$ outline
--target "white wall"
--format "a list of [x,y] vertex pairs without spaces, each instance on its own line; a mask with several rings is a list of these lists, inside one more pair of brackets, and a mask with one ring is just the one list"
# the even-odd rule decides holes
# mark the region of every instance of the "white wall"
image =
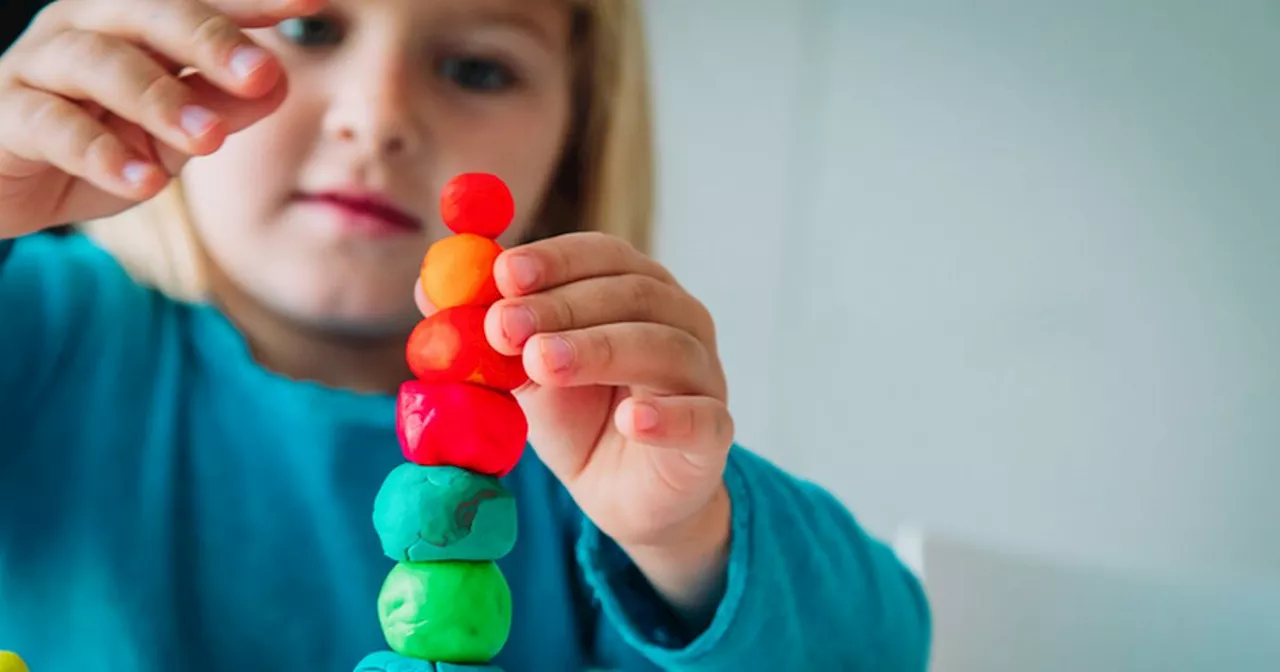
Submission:
[[836,0],[646,0],[653,46],[662,175],[658,256],[710,305],[719,322],[741,440],[784,466],[829,486],[881,535],[906,519],[999,544],[1163,572],[1280,573],[1280,353],[1280,5],[1273,0],[904,1]]

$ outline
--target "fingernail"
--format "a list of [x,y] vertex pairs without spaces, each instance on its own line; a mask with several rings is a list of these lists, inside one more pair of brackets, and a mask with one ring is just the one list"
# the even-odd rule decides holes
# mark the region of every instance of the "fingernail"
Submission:
[[522,346],[527,339],[533,335],[535,328],[534,314],[527,307],[519,306],[503,309],[501,317],[501,324],[504,335],[512,345]]
[[571,344],[561,336],[554,336],[543,340],[541,351],[544,362],[552,372],[563,372],[571,368],[574,358],[574,352]]
[[508,262],[513,280],[519,289],[524,290],[533,288],[538,281],[539,271],[539,266],[537,261],[527,255],[514,255]]
[[190,105],[182,108],[180,114],[180,123],[183,130],[187,135],[193,138],[199,138],[209,131],[217,123],[217,117],[213,112],[198,106]]
[[144,184],[151,169],[147,163],[139,161],[129,161],[124,166],[122,170],[122,177],[135,188]]
[[237,48],[231,57],[229,67],[232,74],[239,79],[246,79],[267,61],[268,57],[267,53],[262,49],[255,47],[242,46]]
[[633,421],[636,428],[641,431],[650,431],[656,429],[660,421],[660,415],[658,409],[650,403],[644,402],[640,402],[635,404],[633,415]]

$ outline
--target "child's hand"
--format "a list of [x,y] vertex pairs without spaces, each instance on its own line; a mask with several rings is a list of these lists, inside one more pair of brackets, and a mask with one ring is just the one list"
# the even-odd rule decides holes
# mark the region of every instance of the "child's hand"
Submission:
[[[0,237],[16,236],[50,226],[108,216],[157,194],[190,156],[213,153],[228,136],[269,114],[285,97],[282,69],[270,54],[254,44],[240,28],[260,27],[318,10],[324,0],[61,0],[47,7],[0,61]],[[190,67],[200,74],[181,76]]]
[[722,476],[735,431],[726,401],[726,380],[717,353],[713,320],[704,306],[678,285],[667,269],[619,239],[594,232],[561,236],[508,250],[499,258],[494,272],[504,297],[488,314],[486,333],[494,347],[505,354],[521,354],[532,383],[516,393],[530,421],[530,443],[596,525],[628,551],[659,589],[679,605],[694,607],[721,572],[729,533],[729,503]]

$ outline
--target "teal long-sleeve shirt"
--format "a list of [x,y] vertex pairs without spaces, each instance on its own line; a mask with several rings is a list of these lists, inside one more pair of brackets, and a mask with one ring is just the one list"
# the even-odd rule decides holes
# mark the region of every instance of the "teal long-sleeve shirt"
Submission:
[[[359,394],[286,379],[256,365],[241,335],[215,308],[176,302],[132,281],[110,256],[85,238],[39,235],[0,243],[0,311],[0,648],[22,654],[34,672],[350,671],[366,654],[386,648],[375,610],[378,589],[394,562],[383,555],[371,521],[372,502],[386,474],[403,461],[396,438],[394,397]],[[725,594],[705,631],[686,632],[622,552],[587,521],[531,450],[504,482],[518,500],[519,543],[499,564],[512,590],[514,613],[510,639],[494,663],[507,672],[560,672],[596,667],[632,670],[914,671],[926,668],[930,635],[929,610],[921,587],[886,546],[869,536],[831,495],[735,445],[726,471],[733,531]]]

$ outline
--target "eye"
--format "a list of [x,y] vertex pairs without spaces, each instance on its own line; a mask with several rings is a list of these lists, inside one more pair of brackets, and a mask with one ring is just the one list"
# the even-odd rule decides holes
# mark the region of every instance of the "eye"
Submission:
[[278,32],[287,40],[300,46],[311,47],[332,46],[341,42],[343,35],[343,28],[337,21],[331,18],[315,16],[311,17],[292,18],[281,22],[277,27]]
[[478,57],[446,57],[439,63],[440,75],[464,90],[480,92],[496,92],[511,88],[517,83],[517,78],[510,68],[495,60]]

